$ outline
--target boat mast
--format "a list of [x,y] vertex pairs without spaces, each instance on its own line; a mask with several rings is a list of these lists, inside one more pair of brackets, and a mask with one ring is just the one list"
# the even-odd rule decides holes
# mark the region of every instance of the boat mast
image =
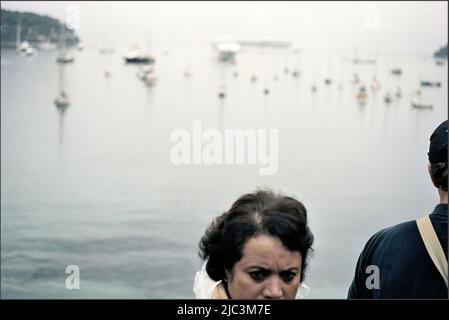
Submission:
[[65,54],[65,29],[64,22],[61,22],[61,56],[64,56]]
[[18,51],[20,46],[21,40],[21,26],[20,13],[18,13],[18,23],[16,33],[16,48]]
[[378,71],[379,55],[379,40],[377,40],[376,43],[375,51],[375,55],[374,72],[374,76],[377,81],[378,81],[377,76]]
[[58,67],[59,75],[59,81],[58,85],[59,87],[59,91],[60,93],[64,92],[64,77],[63,64],[60,63]]
[[[61,23],[61,28],[60,47],[60,57],[63,58],[65,57],[65,30],[63,20]],[[64,76],[63,63],[59,63],[59,91],[61,95],[64,91]]]

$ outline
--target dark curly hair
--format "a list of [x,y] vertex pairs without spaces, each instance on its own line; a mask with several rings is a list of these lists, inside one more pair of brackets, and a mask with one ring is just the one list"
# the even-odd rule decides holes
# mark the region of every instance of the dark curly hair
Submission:
[[292,251],[299,251],[302,257],[301,276],[303,282],[308,261],[308,254],[311,250],[314,238],[308,226],[306,208],[296,199],[266,190],[257,190],[256,192],[243,195],[233,204],[229,211],[214,219],[199,242],[199,254],[202,259],[207,261],[206,270],[210,278],[216,281],[225,280],[227,271],[231,271],[233,267],[242,257],[242,251],[245,244],[250,238],[260,235],[267,235],[279,238],[285,247]]
[[444,191],[448,191],[448,162],[442,162],[438,163],[431,163],[431,173],[433,180],[435,183],[437,188],[441,189]]

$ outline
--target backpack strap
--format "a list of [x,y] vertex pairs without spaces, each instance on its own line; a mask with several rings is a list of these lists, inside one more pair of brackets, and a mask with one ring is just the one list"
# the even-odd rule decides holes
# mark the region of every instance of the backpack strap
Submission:
[[439,241],[431,222],[429,217],[427,216],[416,220],[417,226],[422,238],[424,242],[425,247],[431,258],[433,262],[442,276],[447,287],[448,285],[448,262],[445,257],[444,252]]

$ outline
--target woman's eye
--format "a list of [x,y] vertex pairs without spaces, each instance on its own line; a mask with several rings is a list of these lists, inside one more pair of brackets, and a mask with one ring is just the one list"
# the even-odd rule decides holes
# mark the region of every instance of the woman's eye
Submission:
[[268,276],[268,272],[266,271],[251,271],[253,272],[249,272],[249,274],[253,280],[257,281],[258,282],[262,281]]
[[296,273],[292,272],[282,272],[280,275],[283,281],[287,283],[292,281],[296,275]]

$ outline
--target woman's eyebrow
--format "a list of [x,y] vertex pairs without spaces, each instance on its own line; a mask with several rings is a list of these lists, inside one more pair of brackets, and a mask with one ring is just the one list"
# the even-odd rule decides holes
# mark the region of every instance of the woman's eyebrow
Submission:
[[[248,267],[247,266],[246,270],[251,270],[256,269],[259,271],[273,272],[274,271],[268,268],[256,265],[253,265]],[[297,267],[291,267],[283,270],[279,271],[279,273],[288,272],[299,272],[300,269]]]
[[299,268],[297,267],[291,267],[289,268],[288,268],[282,271],[299,271]]
[[280,273],[287,272],[299,272],[299,268],[295,267],[290,267],[292,268],[288,268],[280,271]]
[[272,270],[268,268],[261,266],[255,265],[253,265],[246,268],[247,269],[257,269],[261,271],[267,271],[271,272]]

